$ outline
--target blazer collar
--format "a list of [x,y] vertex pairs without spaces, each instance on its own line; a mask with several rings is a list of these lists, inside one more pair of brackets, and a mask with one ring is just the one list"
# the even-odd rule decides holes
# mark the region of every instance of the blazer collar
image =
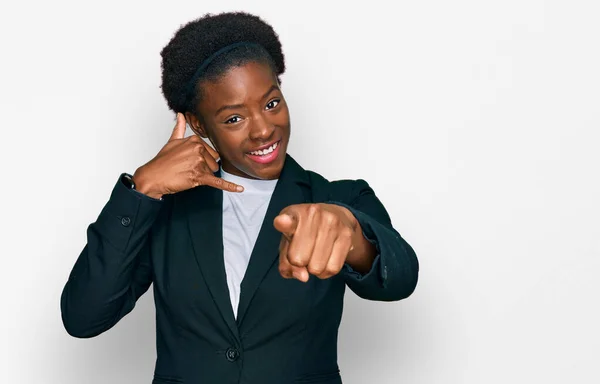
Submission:
[[[272,265],[278,261],[278,247],[282,235],[273,227],[273,219],[286,207],[293,204],[307,203],[311,201],[310,181],[307,172],[287,153],[283,168],[270,201],[244,277],[241,283],[241,291],[236,321],[232,310],[226,278],[223,249],[222,226],[222,213],[223,191],[211,187],[201,186],[187,191],[186,206],[189,228],[195,257],[212,296],[222,316],[235,338],[239,341],[239,327],[261,282]],[[220,177],[220,170],[214,174]]]

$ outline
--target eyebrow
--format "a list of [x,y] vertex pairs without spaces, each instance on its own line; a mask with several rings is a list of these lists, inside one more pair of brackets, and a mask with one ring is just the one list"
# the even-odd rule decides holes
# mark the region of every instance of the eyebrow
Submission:
[[[225,110],[242,108],[245,106],[242,104],[235,104],[231,105],[226,105],[219,107],[215,113],[215,117],[216,116],[221,112]],[[261,98],[261,100],[263,100],[270,94],[275,90],[279,90],[278,86],[274,84],[269,89]]]

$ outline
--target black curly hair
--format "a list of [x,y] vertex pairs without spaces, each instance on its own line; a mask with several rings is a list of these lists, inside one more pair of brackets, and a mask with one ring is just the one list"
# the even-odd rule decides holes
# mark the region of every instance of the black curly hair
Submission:
[[[196,108],[202,97],[202,91],[199,85],[205,80],[216,80],[231,68],[253,62],[261,62],[269,65],[278,78],[285,70],[284,56],[278,36],[271,26],[257,16],[243,12],[227,12],[215,15],[209,14],[183,25],[175,34],[168,44],[161,50],[162,64],[162,91],[170,109],[176,112],[187,112],[196,113]],[[214,58],[202,73],[196,78],[198,69],[204,61],[218,51],[233,44],[237,44],[234,48]]]

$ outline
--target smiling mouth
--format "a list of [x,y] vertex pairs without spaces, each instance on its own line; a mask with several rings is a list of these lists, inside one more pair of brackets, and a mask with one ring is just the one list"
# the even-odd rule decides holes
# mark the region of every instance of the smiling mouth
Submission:
[[261,150],[249,152],[247,154],[248,157],[256,163],[264,165],[269,164],[276,160],[279,156],[280,151],[281,147],[281,139],[266,148]]
[[247,153],[254,156],[265,156],[271,153],[276,149],[277,149],[280,144],[281,139],[276,142],[274,143],[269,147],[261,150],[249,152]]

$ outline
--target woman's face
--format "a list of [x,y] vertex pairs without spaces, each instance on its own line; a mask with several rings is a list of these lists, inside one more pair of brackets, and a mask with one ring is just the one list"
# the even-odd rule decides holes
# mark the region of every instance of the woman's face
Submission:
[[223,169],[227,172],[238,176],[255,179],[277,179],[282,169],[290,135],[290,120],[288,108],[275,75],[269,65],[253,62],[232,69],[216,81],[207,81],[202,84],[203,96],[198,108],[202,121],[187,112],[188,120],[194,131],[202,137],[208,137],[220,154]]

